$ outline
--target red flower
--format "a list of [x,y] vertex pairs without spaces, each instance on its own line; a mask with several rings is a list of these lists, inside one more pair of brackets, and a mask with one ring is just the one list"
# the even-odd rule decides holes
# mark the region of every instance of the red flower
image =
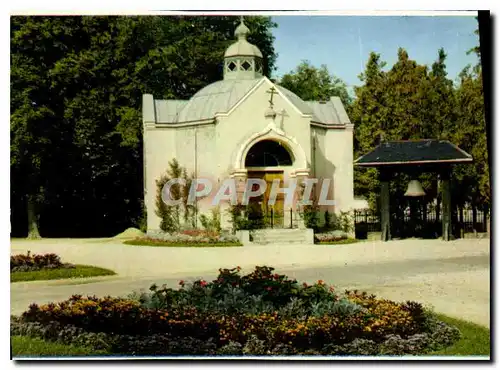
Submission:
[[321,285],[325,284],[324,283],[324,281],[322,280],[318,280],[318,284]]
[[185,282],[182,280],[180,280],[179,283],[179,285],[184,286]]
[[200,286],[204,287],[208,285],[208,283],[206,281],[202,280],[200,282]]
[[329,291],[332,292],[334,291],[334,287],[332,286],[330,286]]
[[271,291],[272,289],[272,287],[267,287],[266,289],[267,291]]
[[274,277],[275,279],[279,279],[279,275],[278,274],[274,274]]
[[308,286],[308,284],[304,282],[303,285],[304,288],[307,288]]
[[236,267],[237,271],[240,271],[242,269],[240,268],[242,267],[238,266]]

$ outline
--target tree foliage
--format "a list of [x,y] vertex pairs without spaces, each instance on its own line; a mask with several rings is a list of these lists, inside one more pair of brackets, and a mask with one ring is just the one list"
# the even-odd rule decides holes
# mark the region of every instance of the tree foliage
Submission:
[[[129,17],[86,16],[82,17],[11,17],[11,218],[13,235],[38,236],[39,229],[43,236],[96,236],[113,235],[132,225],[138,225],[143,218],[143,199],[141,99],[143,93],[150,93],[159,99],[187,99],[206,85],[221,79],[224,51],[235,40],[234,31],[239,21],[236,17],[141,16]],[[422,65],[411,59],[404,49],[398,49],[398,61],[387,71],[379,53],[371,53],[361,77],[362,85],[356,88],[354,99],[349,96],[345,83],[331,74],[325,66],[317,68],[305,61],[278,82],[305,100],[326,100],[333,96],[341,97],[355,126],[355,157],[374,149],[380,139],[446,138],[474,156],[474,165],[455,166],[453,196],[455,202],[491,203],[481,64],[465,68],[455,85],[446,74],[446,52],[440,49],[432,66]],[[269,17],[246,17],[245,22],[252,31],[248,40],[258,46],[264,56],[264,74],[270,77],[276,62],[271,29],[276,26]],[[375,207],[379,183],[374,169],[355,169],[355,193],[366,196]],[[422,177],[428,197],[436,197],[438,188],[434,176]],[[399,193],[405,189],[407,179],[402,177],[394,183],[393,192]],[[471,50],[480,58],[480,51],[477,47]]]
[[[177,160],[175,159],[169,162],[169,167],[165,174],[160,177],[156,182],[157,191],[155,201],[155,213],[160,219],[160,229],[166,232],[171,233],[177,232],[183,227],[195,227],[196,221],[196,207],[188,203],[189,192],[194,178],[193,175],[189,176],[186,169],[180,166]],[[182,179],[185,183],[176,183],[171,185],[167,191],[170,197],[173,201],[180,200],[180,204],[168,205],[164,199],[164,187],[171,179]]]
[[345,106],[349,107],[353,100],[348,93],[346,84],[339,78],[330,74],[326,65],[323,65],[319,68],[314,67],[308,61],[304,61],[297,66],[295,70],[288,73],[282,76],[278,83],[282,86],[291,91],[305,101],[328,101],[333,96],[339,96]]
[[[446,52],[442,49],[438,50],[437,58],[430,68],[410,59],[406,51],[400,47],[397,62],[387,71],[383,70],[385,64],[377,53],[371,53],[364,72],[360,77],[364,85],[355,88],[356,97],[351,110],[351,120],[355,125],[355,158],[373,150],[382,140],[401,140],[430,138],[448,140],[472,155],[475,162],[471,165],[454,165],[453,176],[452,198],[455,205],[462,205],[466,203],[481,204],[490,204],[489,172],[487,159],[486,130],[484,118],[484,100],[482,90],[482,75],[479,63],[474,68],[468,67],[461,73],[459,84],[455,85],[447,76],[446,67]],[[355,168],[355,193],[367,197],[372,207],[376,207],[379,191],[379,184],[376,170]],[[435,174],[425,174],[420,177],[430,201],[439,195],[438,183]],[[402,199],[409,177],[405,175],[398,175],[392,182],[391,192],[398,199]]]
[[[75,236],[112,235],[140,221],[143,199],[141,100],[142,94],[151,93],[157,98],[187,99],[204,86],[221,79],[224,51],[235,40],[234,31],[239,21],[236,17],[141,16],[133,17],[86,16],[82,17],[11,17],[11,170],[12,184],[11,205],[14,234],[25,235],[28,207],[31,214],[30,230],[36,227],[39,219],[42,235]],[[253,30],[248,40],[258,45],[264,56],[264,73],[268,75],[273,71],[276,58],[271,30],[276,25],[267,17],[247,17],[246,23]]]

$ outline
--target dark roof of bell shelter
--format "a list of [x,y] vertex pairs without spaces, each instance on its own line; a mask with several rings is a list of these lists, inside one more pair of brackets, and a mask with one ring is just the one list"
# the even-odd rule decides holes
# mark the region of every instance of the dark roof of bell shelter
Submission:
[[411,140],[389,141],[380,143],[374,150],[362,156],[353,163],[358,166],[375,167],[379,166],[416,164],[461,163],[472,162],[472,156],[455,145],[450,142],[445,140],[429,139],[424,139],[420,140]]

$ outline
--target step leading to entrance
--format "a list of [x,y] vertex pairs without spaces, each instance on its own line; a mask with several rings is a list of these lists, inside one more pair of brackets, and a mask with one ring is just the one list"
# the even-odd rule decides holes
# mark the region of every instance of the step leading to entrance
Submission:
[[252,240],[252,244],[266,245],[267,244],[314,244],[314,233],[312,229],[263,229],[259,230],[255,230],[251,231]]

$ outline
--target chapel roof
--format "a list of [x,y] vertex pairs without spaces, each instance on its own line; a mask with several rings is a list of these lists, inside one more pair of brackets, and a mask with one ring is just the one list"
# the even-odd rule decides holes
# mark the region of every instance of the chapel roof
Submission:
[[163,100],[156,100],[155,103],[157,111],[157,123],[176,123],[198,121],[214,118],[216,113],[226,113],[240,101],[260,80],[246,80],[221,80],[213,83],[203,88],[194,95],[190,100],[179,103],[179,101]]
[[445,140],[429,139],[424,139],[420,140],[411,140],[389,141],[381,143],[372,151],[357,159],[354,163],[359,166],[374,167],[392,165],[445,163],[459,163],[472,162],[472,156],[455,145],[450,142]]
[[[258,84],[264,82],[265,76],[259,79],[227,80],[221,80],[213,83],[203,88],[199,91],[189,100],[155,100],[156,118],[156,123],[174,123],[195,122],[214,118],[217,113],[227,113]],[[342,125],[350,122],[339,98],[333,96],[328,102],[306,102],[301,99],[295,94],[282,86],[274,85],[279,92],[284,95],[297,110],[302,114],[311,116],[311,121],[329,125]]]
[[306,101],[305,103],[311,108],[313,115],[313,120],[320,123],[329,124],[342,124],[351,123],[344,108],[341,99],[338,97],[331,97],[330,100],[318,102],[319,101]]
[[349,119],[339,98],[332,97],[328,102],[305,102],[295,94],[283,87],[274,84],[263,75],[262,64],[262,54],[256,46],[249,43],[246,38],[250,31],[244,22],[242,17],[239,25],[235,31],[236,42],[229,46],[224,57],[224,79],[213,83],[201,89],[190,100],[154,100],[156,122],[161,124],[194,122],[214,119],[217,113],[227,113],[239,102],[257,85],[266,81],[276,87],[279,93],[287,99],[301,114],[312,116],[310,121],[330,125],[342,125],[350,123]]

